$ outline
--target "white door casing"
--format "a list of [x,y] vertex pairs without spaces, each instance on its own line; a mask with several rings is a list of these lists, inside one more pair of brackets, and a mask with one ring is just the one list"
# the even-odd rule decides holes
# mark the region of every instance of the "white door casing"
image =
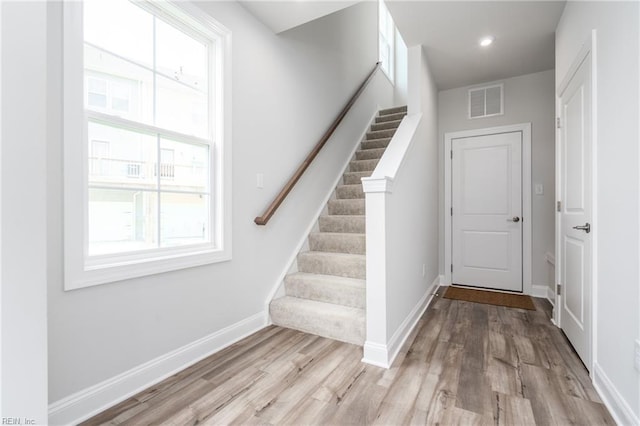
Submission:
[[558,197],[559,207],[558,218],[557,251],[560,255],[558,265],[557,280],[561,287],[556,311],[556,320],[588,369],[592,370],[592,319],[594,218],[593,213],[593,194],[592,71],[591,52],[587,44],[574,63],[558,91],[559,98],[558,167]]
[[522,208],[520,225],[522,229],[522,293],[527,294],[532,294],[531,275],[532,232],[531,205],[531,122],[519,124],[446,133],[444,140],[444,201],[442,213],[444,218],[444,285],[452,285],[452,275],[451,271],[452,259],[453,234],[451,210],[452,206],[452,172],[453,164],[450,154],[455,139],[516,132],[520,132],[522,136]]

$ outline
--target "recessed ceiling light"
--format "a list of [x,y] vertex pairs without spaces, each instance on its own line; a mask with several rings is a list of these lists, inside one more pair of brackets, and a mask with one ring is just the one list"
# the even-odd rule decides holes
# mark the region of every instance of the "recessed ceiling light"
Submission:
[[482,38],[479,43],[481,47],[486,47],[490,45],[494,42],[495,38],[494,36],[488,36]]

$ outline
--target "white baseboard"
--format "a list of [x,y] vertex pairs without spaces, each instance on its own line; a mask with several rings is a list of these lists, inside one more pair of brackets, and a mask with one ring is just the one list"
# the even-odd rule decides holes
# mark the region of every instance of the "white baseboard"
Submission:
[[548,286],[547,291],[546,299],[555,307],[555,290],[549,287]]
[[89,418],[151,386],[222,349],[263,328],[267,325],[267,312],[260,312],[252,316],[225,328],[111,378],[50,404],[49,409],[49,424],[62,425],[76,424]]
[[364,344],[362,362],[384,368],[390,368],[402,347],[424,313],[432,299],[434,294],[438,287],[440,282],[440,276],[437,276],[427,290],[390,339],[386,345],[368,341]]
[[620,394],[606,374],[596,361],[593,370],[593,383],[596,390],[615,421],[617,425],[640,425],[640,418],[636,416],[632,409]]
[[531,287],[532,289],[531,296],[541,298],[547,298],[547,289],[550,287],[547,285],[535,285],[534,283]]

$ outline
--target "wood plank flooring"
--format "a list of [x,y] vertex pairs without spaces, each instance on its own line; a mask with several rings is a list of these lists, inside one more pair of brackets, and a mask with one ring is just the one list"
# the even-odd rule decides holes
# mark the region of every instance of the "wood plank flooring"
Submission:
[[549,322],[551,306],[546,300],[535,299],[537,311],[530,311],[444,299],[441,290],[421,319],[393,366],[388,370],[360,363],[363,348],[279,327],[271,326],[217,353],[98,415],[86,421],[83,425],[146,425],[245,424],[338,425],[361,424],[385,425],[426,424],[562,425],[571,424],[590,425],[615,424],[593,388],[586,370],[560,331]]

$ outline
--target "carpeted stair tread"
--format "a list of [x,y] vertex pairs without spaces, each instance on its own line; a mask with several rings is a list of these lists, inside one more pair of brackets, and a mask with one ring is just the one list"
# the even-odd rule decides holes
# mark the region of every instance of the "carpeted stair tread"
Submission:
[[363,309],[365,308],[366,296],[365,290],[366,286],[365,280],[328,275],[314,274],[298,272],[288,275],[285,279],[285,290],[287,295],[295,297]]
[[362,185],[360,182],[359,184],[353,184],[339,185],[336,189],[336,197],[339,199],[354,199],[365,198]]
[[366,139],[368,140],[384,138],[392,138],[396,130],[397,129],[388,129],[384,130],[370,131],[366,133]]
[[402,120],[396,120],[392,121],[388,121],[380,123],[375,123],[371,125],[371,129],[372,131],[385,130],[392,129],[394,130],[398,128]]
[[407,115],[406,112],[400,112],[398,113],[382,115],[378,115],[375,119],[375,124],[390,121],[394,121],[401,120]]
[[319,217],[319,228],[321,232],[329,233],[333,232],[340,233],[365,233],[365,215],[324,215]]
[[365,279],[366,273],[366,256],[361,254],[355,254],[335,253],[315,251],[301,252],[297,258],[299,272],[313,273],[327,275],[333,275],[352,278]]
[[377,149],[372,149],[360,150],[356,151],[356,160],[357,160],[380,159],[384,153],[386,149],[387,148],[375,148]]
[[362,142],[361,143],[361,150],[375,149],[382,148],[386,148],[389,144],[391,140],[391,138],[381,138],[383,139],[366,140]]
[[270,305],[271,318],[274,324],[329,338],[363,346],[365,338],[365,310],[361,309],[294,297],[286,296],[279,299],[273,300]]
[[328,211],[330,215],[365,215],[365,199],[338,199],[336,200],[330,200],[328,204]]
[[386,109],[380,110],[379,113],[380,116],[401,113],[407,113],[407,106],[397,106],[399,107],[394,107]]
[[366,250],[365,234],[351,233],[336,233],[314,232],[309,235],[309,243],[311,251],[340,253],[361,254],[365,254]]
[[360,172],[348,172],[344,173],[343,177],[343,181],[345,185],[357,184],[361,184],[361,178],[363,177],[367,177],[371,176],[372,172],[373,171],[364,171]]
[[377,165],[380,159],[370,159],[368,160],[353,160],[349,163],[350,171],[373,171]]

